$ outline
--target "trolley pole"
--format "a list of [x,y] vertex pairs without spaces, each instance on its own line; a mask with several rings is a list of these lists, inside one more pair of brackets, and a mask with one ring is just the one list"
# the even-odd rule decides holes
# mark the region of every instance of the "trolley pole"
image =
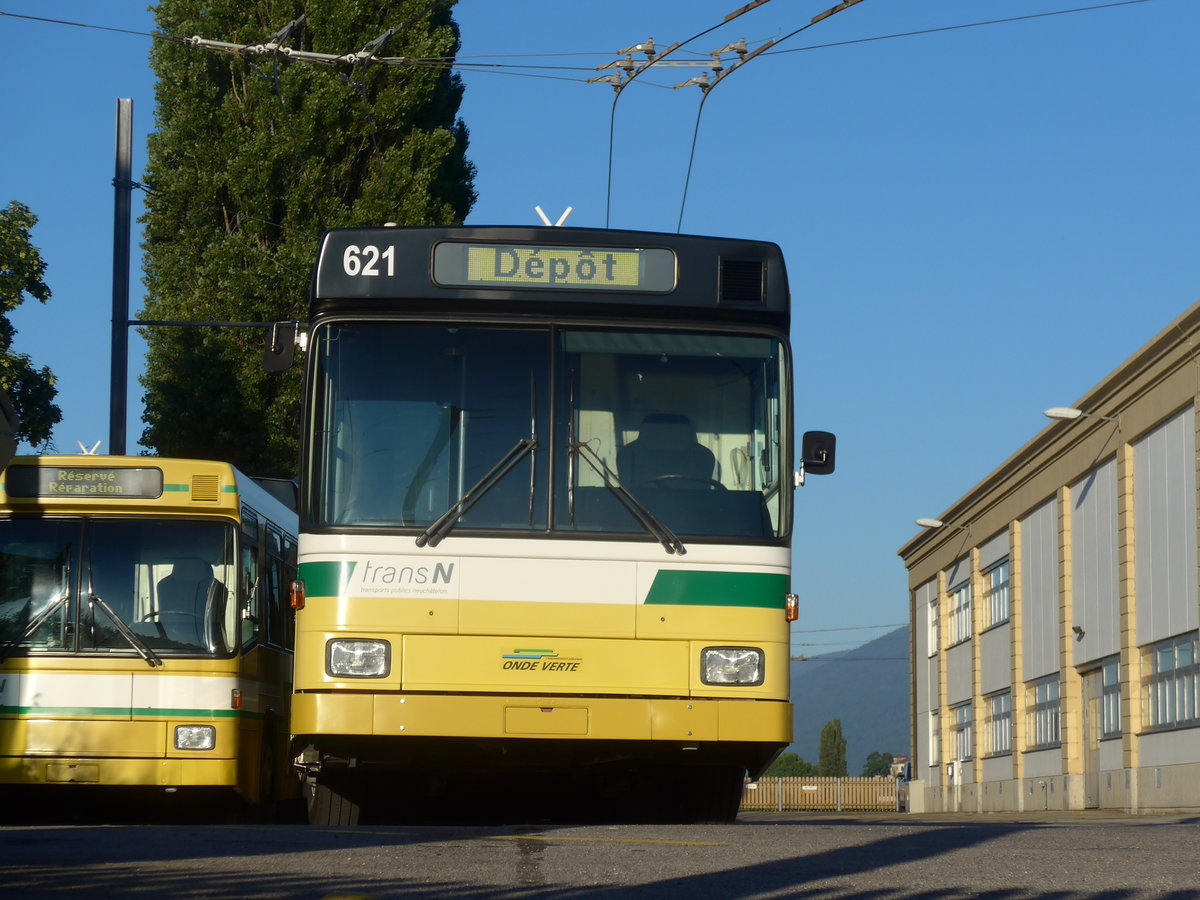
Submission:
[[113,246],[111,369],[109,454],[124,455],[126,451],[127,380],[128,369],[129,281],[131,230],[131,212],[132,98],[118,98],[117,102],[114,188],[115,192]]

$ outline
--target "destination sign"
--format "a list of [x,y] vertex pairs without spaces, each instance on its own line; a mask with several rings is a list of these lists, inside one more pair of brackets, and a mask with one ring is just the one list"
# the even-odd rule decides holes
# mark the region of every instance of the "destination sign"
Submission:
[[20,498],[51,497],[98,497],[114,499],[155,499],[163,494],[163,475],[160,469],[153,467],[132,468],[65,466],[14,466],[9,467],[5,473],[5,488],[9,497]]
[[529,244],[488,244],[445,242],[436,245],[434,252],[434,281],[446,286],[506,287],[665,293],[674,289],[676,282],[675,256],[671,250],[655,248],[569,247]]

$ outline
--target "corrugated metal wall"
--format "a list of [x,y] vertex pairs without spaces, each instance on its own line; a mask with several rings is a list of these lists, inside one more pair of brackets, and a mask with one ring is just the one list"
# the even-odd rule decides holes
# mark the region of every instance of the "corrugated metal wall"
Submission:
[[1058,501],[1053,499],[1034,510],[1022,521],[1021,534],[1023,566],[1021,576],[1023,665],[1022,680],[1029,681],[1059,671],[1058,630],[1059,605],[1058,600]]
[[1072,623],[1084,632],[1074,638],[1074,661],[1076,665],[1119,652],[1119,587],[1118,572],[1116,459],[1112,459],[1094,469],[1070,487],[1071,513]]
[[1137,563],[1135,570],[1137,609],[1137,643],[1142,644],[1163,639],[1197,628],[1197,567],[1195,418],[1194,407],[1189,407],[1134,443],[1134,510]]

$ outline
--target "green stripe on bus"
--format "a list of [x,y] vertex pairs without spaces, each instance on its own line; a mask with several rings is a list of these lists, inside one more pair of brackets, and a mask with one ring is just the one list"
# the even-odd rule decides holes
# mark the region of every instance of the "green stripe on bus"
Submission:
[[644,602],[648,605],[669,604],[673,605],[753,607],[785,609],[788,580],[786,575],[767,573],[745,573],[678,570],[659,570]]
[[342,595],[352,576],[356,565],[355,561],[343,560],[336,561],[306,562],[298,566],[298,577],[304,582],[306,595],[314,597],[323,596],[338,596]]
[[191,487],[190,484],[186,484],[164,483],[163,488],[163,493],[178,492],[190,492]]
[[12,707],[0,706],[0,715],[75,715],[79,716],[116,715],[144,719],[153,716],[157,719],[233,719],[237,718],[252,719],[262,719],[263,713],[249,713],[241,709],[131,709],[127,707]]

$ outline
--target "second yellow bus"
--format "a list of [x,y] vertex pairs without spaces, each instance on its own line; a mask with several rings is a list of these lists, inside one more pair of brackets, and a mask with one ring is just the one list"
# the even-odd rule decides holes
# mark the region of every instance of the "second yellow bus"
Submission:
[[138,786],[172,792],[203,788],[222,789],[255,804],[296,794],[287,772],[293,629],[287,594],[295,566],[297,516],[286,503],[226,463],[145,457],[45,456],[13,459],[0,479],[0,795],[20,786],[56,787],[55,803],[69,803],[89,787]]

